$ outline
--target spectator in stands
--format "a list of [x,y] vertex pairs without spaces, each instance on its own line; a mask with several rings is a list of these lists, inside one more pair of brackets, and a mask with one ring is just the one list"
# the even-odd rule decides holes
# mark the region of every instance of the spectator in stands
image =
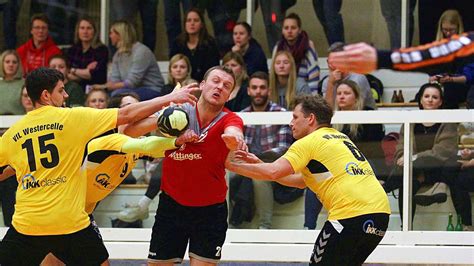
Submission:
[[6,50],[1,54],[0,59],[0,89],[1,93],[0,102],[0,113],[8,113],[16,115],[20,115],[25,113],[19,101],[24,81],[22,77],[22,70],[20,58],[15,50]]
[[192,8],[186,13],[184,25],[185,31],[178,36],[174,42],[170,54],[171,57],[179,53],[186,55],[190,60],[192,68],[191,77],[199,82],[203,79],[204,73],[210,68],[219,64],[219,53],[215,39],[208,33],[202,12],[196,8]]
[[[384,155],[381,146],[381,141],[385,135],[385,131],[382,124],[334,124],[333,127],[334,128],[348,136],[369,161],[377,177],[381,178],[384,171]],[[360,87],[354,81],[348,80],[343,80],[336,87],[336,98],[334,102],[330,102],[331,99],[326,99],[333,107],[335,111],[359,111],[363,110],[368,111],[373,111],[374,109],[368,106],[364,106],[364,102],[361,93]]]
[[166,31],[168,39],[168,49],[169,57],[172,58],[170,53],[172,49],[173,43],[174,41],[182,31],[181,22],[182,24],[181,17],[181,13],[180,2],[184,13],[187,13],[191,9],[192,5],[192,0],[164,0],[164,12]]
[[99,38],[99,33],[95,23],[91,18],[83,17],[76,23],[74,42],[73,46],[68,49],[67,53],[71,66],[70,71],[68,75],[68,79],[78,82],[85,91],[86,85],[101,84],[106,83],[107,79],[108,50],[106,46],[102,44]]
[[309,38],[307,33],[302,28],[302,23],[300,18],[296,13],[291,13],[285,17],[283,23],[282,38],[273,49],[273,58],[275,58],[276,52],[285,50],[291,53],[297,66],[296,70],[297,74],[297,78],[302,80],[307,83],[311,93],[315,94],[317,92],[317,88],[320,75],[320,69],[318,63],[318,56],[313,42]]
[[36,14],[31,19],[31,30],[30,32],[32,36],[26,43],[20,46],[17,50],[20,57],[23,68],[23,75],[25,76],[32,71],[40,67],[48,67],[49,58],[57,54],[61,54],[61,50],[56,45],[48,33],[49,19],[43,14]]
[[7,49],[15,49],[17,45],[17,35],[16,28],[18,15],[21,7],[22,1],[10,0],[4,0],[0,5],[0,12],[3,12],[3,23],[2,27],[4,36],[3,35],[5,47]]
[[112,60],[112,70],[107,83],[93,85],[94,88],[100,88],[110,90],[112,96],[132,91],[138,94],[142,101],[148,100],[157,97],[161,95],[161,91],[164,85],[163,78],[153,53],[148,47],[137,41],[137,36],[133,25],[125,21],[117,21],[112,24],[109,36],[113,45],[118,49]]
[[317,17],[323,27],[329,45],[330,45],[336,42],[344,42],[344,29],[343,20],[340,11],[342,4],[342,0],[313,0],[313,7]]
[[[373,109],[376,109],[376,105],[372,93],[370,85],[366,77],[363,75],[350,72],[344,72],[334,67],[328,62],[329,73],[327,78],[323,79],[321,88],[322,92],[326,99],[334,99],[332,100],[328,100],[328,103],[334,102],[335,98],[335,91],[337,83],[341,81],[350,80],[354,81],[360,89],[363,100],[363,106],[367,106]],[[335,52],[342,51],[344,44],[342,43],[335,43],[328,48],[330,53]]]
[[21,97],[20,101],[22,106],[24,110],[24,113],[26,113],[33,110],[34,109],[33,104],[30,98],[29,97],[25,86],[23,86],[22,89]]
[[189,58],[182,54],[177,54],[170,58],[168,69],[168,84],[165,85],[162,94],[165,95],[171,93],[177,84],[179,82],[183,87],[185,82],[191,79],[191,72],[192,68],[190,63]]
[[[456,175],[457,167],[456,163],[457,145],[457,125],[452,123],[443,124],[441,123],[418,123],[413,125],[410,132],[413,142],[413,170],[412,191],[414,198],[412,202],[412,215],[414,215],[416,204],[425,206],[446,201],[447,197],[447,184],[451,181],[448,179]],[[392,172],[392,175],[383,185],[386,192],[399,188],[399,206],[400,214],[402,214],[403,201],[402,176],[404,155],[403,152],[403,134],[405,133],[402,126],[399,140],[394,158],[395,166]],[[443,94],[442,87],[438,84],[427,83],[421,86],[417,96],[418,105],[421,110],[431,110],[442,109],[443,105]],[[424,194],[417,193],[422,185],[432,185]],[[451,190],[455,189],[451,186]]]
[[[474,69],[474,64],[466,60],[465,64],[459,66],[455,69],[447,69],[443,72],[429,77],[431,82],[437,81],[443,84],[444,90],[444,106],[448,109],[455,109],[459,108],[459,104],[465,102],[470,87],[473,83]],[[464,29],[462,18],[458,11],[453,9],[445,11],[441,16],[438,22],[438,28],[436,36],[436,40],[438,41],[444,38],[449,38],[454,35],[462,33]]]
[[267,59],[263,50],[259,43],[252,37],[252,29],[250,25],[246,22],[239,22],[234,26],[233,33],[233,37],[234,45],[231,50],[242,55],[245,62],[246,67],[248,75],[252,75],[254,72],[261,71],[268,73]]
[[[280,157],[286,151],[293,141],[292,133],[288,125],[248,125],[244,127],[244,137],[250,152],[251,152],[261,159],[267,162],[271,162]],[[273,112],[286,111],[286,109],[271,101],[268,76],[265,72],[256,72],[251,76],[247,91],[251,101],[250,105],[241,111],[243,112]],[[271,181],[253,180],[255,200],[256,212],[259,216],[259,229],[270,229],[272,226],[272,222],[274,199],[274,195],[281,186]],[[302,195],[302,189],[285,188],[279,191],[291,193],[290,190]]]
[[68,74],[70,70],[70,65],[67,59],[64,55],[56,55],[51,57],[49,61],[49,67],[57,70],[64,75],[64,82],[63,80],[65,90],[69,96],[65,101],[66,106],[69,107],[83,106],[85,99],[85,94],[83,90],[78,83],[75,82],[68,79]]
[[223,58],[222,62],[224,66],[225,66],[232,70],[235,76],[235,83],[234,88],[231,93],[228,100],[225,105],[225,107],[232,111],[236,112],[240,111],[246,107],[250,106],[250,98],[247,92],[248,82],[248,77],[244,60],[242,56],[238,53],[232,52],[228,52]]
[[99,109],[104,109],[108,107],[108,103],[109,97],[107,92],[103,89],[97,88],[92,88],[87,95],[85,103],[85,106],[88,107]]
[[110,5],[111,17],[111,21],[124,20],[133,23],[135,20],[137,10],[140,14],[142,28],[143,44],[147,46],[151,51],[154,51],[156,43],[156,30],[157,14],[158,0],[142,0],[138,1],[122,0],[116,0]]
[[270,81],[269,85],[271,91],[270,96],[272,101],[285,108],[290,109],[289,106],[294,97],[297,95],[306,93],[307,94],[311,93],[310,89],[305,81],[301,79],[297,79],[296,69],[296,65],[292,55],[289,51],[277,51],[273,59],[270,74]]

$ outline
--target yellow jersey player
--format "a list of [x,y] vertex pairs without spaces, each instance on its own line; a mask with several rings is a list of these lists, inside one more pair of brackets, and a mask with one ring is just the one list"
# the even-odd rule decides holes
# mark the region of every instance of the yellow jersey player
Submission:
[[0,142],[0,165],[8,165],[16,170],[18,182],[15,210],[12,223],[0,245],[0,265],[38,265],[49,252],[60,252],[68,255],[63,261],[67,264],[84,265],[97,265],[107,260],[108,254],[102,241],[95,231],[84,208],[86,195],[86,173],[81,167],[86,144],[92,139],[120,125],[134,122],[146,118],[171,102],[195,102],[196,98],[191,93],[197,89],[190,87],[165,96],[127,106],[123,108],[99,110],[88,108],[60,108],[68,96],[64,89],[63,75],[55,69],[39,68],[28,74],[25,83],[28,94],[36,108],[31,111],[6,131]]
[[311,260],[311,265],[361,265],[376,247],[383,237],[388,225],[390,210],[387,196],[379,182],[366,158],[347,136],[330,127],[330,123],[332,116],[332,110],[323,98],[317,96],[303,95],[295,97],[294,104],[293,118],[290,124],[294,138],[298,140],[293,143],[285,154],[273,163],[262,163],[252,154],[236,151],[235,156],[240,161],[229,160],[229,170],[251,178],[277,181],[285,185],[303,188],[307,186],[316,194],[329,214],[328,218],[316,240]]

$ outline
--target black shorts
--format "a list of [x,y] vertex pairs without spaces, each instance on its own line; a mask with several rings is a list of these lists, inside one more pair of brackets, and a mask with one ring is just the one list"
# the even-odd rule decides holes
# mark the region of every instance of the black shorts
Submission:
[[215,263],[221,258],[221,250],[224,243],[228,226],[227,221],[228,211],[226,202],[203,207],[191,207],[181,205],[164,193],[161,193],[152,233],[148,258],[150,262],[171,262],[178,263],[182,262],[189,241],[189,256],[200,260]]
[[334,221],[326,221],[316,241],[310,261],[312,265],[361,265],[377,246],[382,239],[386,232],[389,220],[389,214],[381,213],[375,213]]
[[72,234],[47,236],[37,236],[25,235],[18,232],[11,226],[0,244],[0,265],[4,266],[9,265],[39,265],[46,255],[51,252],[67,265],[98,265],[107,260],[109,255],[104,245],[100,236],[91,223],[88,227]]

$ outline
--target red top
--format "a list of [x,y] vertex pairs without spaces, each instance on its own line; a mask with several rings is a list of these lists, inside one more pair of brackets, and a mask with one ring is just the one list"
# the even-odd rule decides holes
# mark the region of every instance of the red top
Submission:
[[218,118],[209,125],[204,125],[203,129],[199,124],[199,113],[193,109],[190,113],[190,128],[194,130],[198,129],[200,137],[199,142],[185,144],[179,149],[172,151],[167,151],[166,156],[163,163],[162,190],[180,204],[186,206],[207,206],[224,202],[226,197],[227,190],[227,186],[225,178],[225,161],[229,151],[226,146],[221,137],[225,129],[229,126],[235,126],[239,128],[243,128],[243,123],[240,117],[225,108],[224,111],[225,115]]
[[53,56],[61,53],[61,51],[56,45],[49,35],[44,44],[40,48],[36,48],[33,43],[33,39],[29,39],[25,44],[16,49],[20,57],[23,68],[23,72],[24,76],[25,76],[32,71],[40,67],[48,67],[49,63],[49,59]]

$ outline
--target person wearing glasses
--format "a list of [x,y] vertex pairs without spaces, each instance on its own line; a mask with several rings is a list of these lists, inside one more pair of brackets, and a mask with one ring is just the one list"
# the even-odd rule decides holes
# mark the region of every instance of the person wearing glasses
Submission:
[[21,59],[21,63],[23,67],[23,75],[25,76],[32,71],[40,67],[48,67],[49,61],[52,56],[62,53],[50,36],[48,31],[49,23],[48,17],[44,14],[38,14],[31,17],[31,30],[30,32],[32,37],[25,43],[18,48],[17,51]]

